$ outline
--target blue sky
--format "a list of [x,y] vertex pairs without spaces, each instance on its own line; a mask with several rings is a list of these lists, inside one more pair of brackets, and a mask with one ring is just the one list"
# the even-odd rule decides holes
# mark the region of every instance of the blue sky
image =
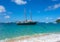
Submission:
[[57,19],[59,18],[60,20],[60,0],[0,0],[0,22],[8,22],[8,21],[12,22],[19,21],[23,21],[24,19],[24,6],[26,10],[27,18],[29,20],[31,18],[29,17],[30,15],[29,11],[31,10],[33,19],[33,21],[46,22],[53,22]]

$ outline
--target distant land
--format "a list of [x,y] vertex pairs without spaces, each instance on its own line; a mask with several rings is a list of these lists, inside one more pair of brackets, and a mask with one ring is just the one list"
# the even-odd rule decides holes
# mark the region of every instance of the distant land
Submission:
[[57,19],[56,22],[59,23],[60,23],[60,19]]

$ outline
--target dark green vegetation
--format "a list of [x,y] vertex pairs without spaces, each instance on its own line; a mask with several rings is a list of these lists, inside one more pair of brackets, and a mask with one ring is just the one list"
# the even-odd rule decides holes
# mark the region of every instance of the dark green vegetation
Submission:
[[57,19],[56,22],[59,23],[60,23],[60,19]]

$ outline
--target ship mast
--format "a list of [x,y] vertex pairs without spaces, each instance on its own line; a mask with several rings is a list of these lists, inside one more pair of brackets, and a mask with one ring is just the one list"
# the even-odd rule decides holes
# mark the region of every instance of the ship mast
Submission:
[[27,22],[26,10],[24,7],[24,16],[25,20],[23,21]]
[[30,9],[30,19],[32,22],[32,13]]

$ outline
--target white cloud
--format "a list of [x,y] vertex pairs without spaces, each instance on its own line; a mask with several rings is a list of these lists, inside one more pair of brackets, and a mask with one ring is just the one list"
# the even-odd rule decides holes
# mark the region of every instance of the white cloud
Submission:
[[6,12],[6,11],[4,6],[0,5],[0,13]]
[[56,18],[59,19],[60,19],[60,17]]
[[60,3],[58,4],[56,4],[52,6],[47,6],[49,7],[45,9],[45,11],[52,10],[54,10],[60,8]]
[[55,5],[54,6],[53,8],[55,9],[60,8],[60,3]]
[[27,4],[27,1],[21,0],[11,0],[14,2],[19,5],[23,5]]
[[5,18],[8,19],[11,17],[7,15],[6,14]]

